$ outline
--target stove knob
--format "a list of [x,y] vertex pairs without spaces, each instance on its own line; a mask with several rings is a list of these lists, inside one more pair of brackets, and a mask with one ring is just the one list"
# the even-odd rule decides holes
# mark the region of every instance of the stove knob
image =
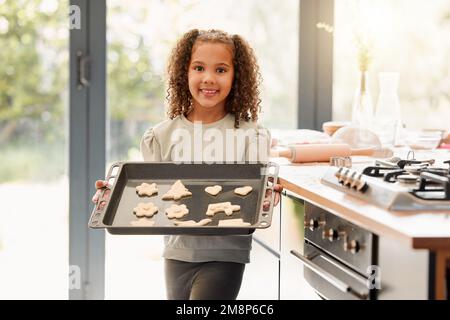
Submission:
[[344,178],[346,179],[343,179],[342,183],[343,185],[348,187],[353,179],[351,175],[348,175]]
[[368,185],[367,184],[364,180],[363,177],[359,177],[353,184],[355,189],[360,192],[363,193],[368,189]]
[[361,247],[358,241],[356,240],[351,240],[350,242],[346,241],[344,244],[344,251],[349,251],[353,254],[355,254],[359,252],[361,248]]
[[307,228],[308,228],[312,231],[313,231],[321,226],[325,225],[325,221],[321,221],[311,218],[308,223],[306,220],[304,223],[304,227]]
[[349,169],[345,167],[341,167],[336,171],[335,176],[337,178],[339,183],[342,183],[346,177],[350,169]]
[[341,179],[341,176],[344,169],[344,167],[340,167],[342,168],[339,168],[337,172],[335,173],[335,177],[337,178],[340,183]]
[[331,242],[337,239],[338,239],[339,235],[338,231],[334,229],[331,228],[325,231],[325,229],[322,234],[322,238],[329,238],[327,239]]
[[367,191],[368,187],[367,183],[365,181],[361,181],[357,187],[357,191],[362,192],[360,193],[365,193]]
[[347,175],[349,174],[350,170],[346,168],[343,167],[338,170],[338,172],[334,175],[338,178],[338,182],[340,183],[344,183],[345,179],[347,179]]
[[349,169],[345,170],[341,176],[341,183],[345,186],[346,186],[349,179],[350,179],[353,172]]
[[361,184],[362,178],[362,174],[360,173],[356,175],[353,180],[350,186],[350,188],[355,189],[356,189],[359,184],[360,182]]

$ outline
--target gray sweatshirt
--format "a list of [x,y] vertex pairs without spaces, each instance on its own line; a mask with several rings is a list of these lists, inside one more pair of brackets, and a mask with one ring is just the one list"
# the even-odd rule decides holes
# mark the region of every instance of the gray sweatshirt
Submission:
[[[184,116],[180,116],[172,120],[166,120],[147,130],[143,135],[140,146],[144,161],[167,162],[204,162],[208,163],[217,162],[251,161],[267,162],[270,148],[270,132],[254,122],[245,122],[241,121],[239,129],[234,129],[234,115],[229,114],[222,119],[213,123],[205,124],[191,122]],[[252,235],[204,236],[174,235],[164,237],[165,247],[163,258],[192,262],[223,261],[242,263],[248,263],[251,249]]]

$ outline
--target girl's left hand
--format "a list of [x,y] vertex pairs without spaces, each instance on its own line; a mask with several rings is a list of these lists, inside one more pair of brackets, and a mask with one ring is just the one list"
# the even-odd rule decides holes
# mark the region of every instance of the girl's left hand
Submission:
[[[278,184],[275,184],[274,187],[275,194],[274,199],[274,207],[277,206],[280,201],[280,195],[283,189],[282,185]],[[263,209],[264,211],[269,209],[270,205],[271,190],[267,190],[265,200],[263,204]]]

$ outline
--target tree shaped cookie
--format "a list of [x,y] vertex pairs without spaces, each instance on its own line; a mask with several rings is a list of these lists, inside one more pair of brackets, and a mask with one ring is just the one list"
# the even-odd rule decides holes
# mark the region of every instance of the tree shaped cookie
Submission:
[[183,217],[189,213],[189,211],[186,206],[185,204],[180,205],[172,204],[171,207],[170,207],[166,209],[166,213],[169,219],[175,218],[179,219]]
[[190,196],[193,194],[182,184],[181,180],[177,180],[172,186],[168,192],[162,196],[163,201],[164,200],[178,200],[186,196]]
[[214,216],[216,213],[223,212],[228,216],[232,215],[234,211],[239,211],[241,206],[237,205],[232,205],[231,202],[223,202],[221,203],[209,204],[208,207],[206,214],[208,216]]
[[148,202],[150,203],[139,203],[133,210],[137,217],[146,217],[150,218],[154,216],[153,215],[157,213],[158,209],[152,202]]
[[156,183],[149,184],[147,183],[142,183],[142,184],[136,187],[136,190],[140,197],[141,196],[151,196],[154,194],[158,193],[158,189]]

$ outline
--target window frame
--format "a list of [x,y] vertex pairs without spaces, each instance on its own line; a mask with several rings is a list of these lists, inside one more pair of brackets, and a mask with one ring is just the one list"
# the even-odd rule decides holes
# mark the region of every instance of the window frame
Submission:
[[300,0],[299,63],[298,100],[298,129],[322,130],[322,123],[332,120],[332,110],[333,92],[332,88],[333,78],[333,35],[317,28],[317,23],[321,22],[333,26],[334,24],[334,0]]
[[[69,299],[104,299],[104,285],[105,237],[104,232],[88,229],[88,222],[94,205],[90,200],[95,191],[94,181],[101,178],[101,173],[105,171],[106,139],[106,0],[89,1],[85,0],[71,0],[69,5],[77,5],[80,9],[81,17],[81,29],[70,29],[70,90],[69,97],[70,103],[69,110],[69,265],[79,267],[81,282],[79,288],[69,288]],[[91,62],[86,65],[89,85],[80,87],[78,77],[79,60],[76,52],[80,52]]]

